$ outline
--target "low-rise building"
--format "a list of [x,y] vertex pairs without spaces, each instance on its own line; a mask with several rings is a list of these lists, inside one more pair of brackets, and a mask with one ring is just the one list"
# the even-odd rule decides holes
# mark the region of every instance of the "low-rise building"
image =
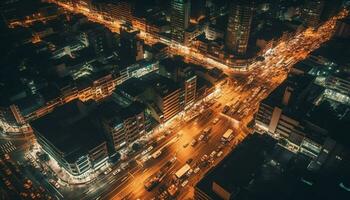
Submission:
[[70,175],[77,179],[84,178],[89,175],[89,173],[97,170],[106,165],[108,158],[107,143],[103,135],[103,131],[93,118],[88,114],[89,110],[80,100],[76,100],[54,109],[54,111],[38,119],[34,120],[31,124],[38,142],[43,150],[51,156],[57,162],[59,166],[66,170]]

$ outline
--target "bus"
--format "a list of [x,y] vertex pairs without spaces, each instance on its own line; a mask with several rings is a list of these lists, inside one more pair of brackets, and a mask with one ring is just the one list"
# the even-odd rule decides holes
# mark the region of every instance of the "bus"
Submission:
[[233,130],[232,129],[228,129],[224,134],[222,137],[222,140],[223,142],[230,141],[233,139]]
[[192,168],[187,164],[186,163],[183,167],[178,170],[175,174],[176,178],[180,179],[182,177]]

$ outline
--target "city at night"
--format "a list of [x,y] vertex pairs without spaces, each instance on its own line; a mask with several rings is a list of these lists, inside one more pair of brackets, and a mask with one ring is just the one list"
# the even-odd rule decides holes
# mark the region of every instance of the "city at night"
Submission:
[[350,200],[350,0],[0,0],[0,200]]

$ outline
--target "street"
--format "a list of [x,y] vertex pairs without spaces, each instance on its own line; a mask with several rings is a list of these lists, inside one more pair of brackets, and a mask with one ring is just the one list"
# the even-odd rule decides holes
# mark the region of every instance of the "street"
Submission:
[[[33,181],[35,190],[41,184],[48,187],[51,194],[55,194],[58,199],[152,199],[167,199],[171,196],[168,189],[171,185],[175,185],[179,192],[172,196],[181,199],[192,196],[190,189],[210,168],[214,166],[238,144],[248,134],[252,131],[246,126],[252,119],[258,108],[259,102],[263,99],[283,81],[294,64],[306,58],[309,54],[331,38],[337,19],[345,16],[347,13],[340,14],[326,22],[316,30],[307,29],[296,36],[280,43],[264,55],[264,61],[257,61],[250,66],[249,71],[244,73],[234,71],[223,64],[206,57],[205,55],[190,47],[185,47],[178,44],[171,45],[174,53],[187,57],[196,58],[190,60],[201,60],[201,64],[208,68],[218,67],[228,75],[227,83],[222,86],[215,86],[220,92],[210,99],[204,101],[191,111],[200,113],[197,117],[187,122],[179,116],[152,139],[150,144],[143,147],[142,151],[152,146],[151,150],[144,155],[138,154],[135,159],[131,156],[128,161],[122,161],[106,175],[101,175],[93,183],[83,186],[69,186],[65,188],[56,188],[38,175],[32,176]],[[104,24],[112,30],[118,30],[119,24],[104,21],[102,16],[82,10],[75,10],[67,5],[54,2],[70,11],[84,14],[91,20]],[[170,160],[174,160],[169,170],[165,172],[164,178],[150,191],[146,190],[144,184],[148,178],[155,175]],[[21,148],[21,145],[15,146],[11,139],[0,143],[3,154],[8,154]],[[192,168],[182,178],[175,178],[174,174],[187,163]],[[228,128],[234,131],[234,139],[224,144],[221,138]],[[152,43],[161,40],[157,37],[153,37],[148,34],[142,33],[143,39]],[[150,155],[161,150],[159,157],[154,158]],[[208,133],[203,134],[203,129],[212,128]],[[196,144],[192,145],[193,140],[197,140]],[[120,172],[113,174],[119,168]],[[158,140],[156,145],[152,142]],[[29,169],[28,174],[33,173]],[[197,167],[200,171],[195,172]],[[171,134],[166,133],[171,130]],[[214,124],[217,117],[218,121]],[[217,154],[222,151],[221,155]]]

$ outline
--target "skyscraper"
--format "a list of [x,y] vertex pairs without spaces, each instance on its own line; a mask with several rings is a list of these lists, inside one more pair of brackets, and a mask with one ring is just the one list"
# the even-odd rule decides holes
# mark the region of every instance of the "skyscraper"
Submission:
[[227,28],[225,38],[225,46],[228,51],[235,54],[240,55],[245,55],[247,50],[250,33],[251,24],[253,16],[253,2],[250,0],[244,1],[246,0],[238,0],[238,1],[231,3],[229,9],[229,16]]
[[184,34],[189,25],[190,15],[190,1],[188,0],[171,0],[171,25],[172,39],[180,43],[184,43]]
[[316,27],[319,25],[321,16],[324,6],[324,1],[322,0],[308,0],[310,1],[306,1],[306,3],[303,9],[302,10],[302,17],[306,26],[311,27]]
[[143,49],[143,40],[139,39],[138,37],[139,31],[138,31],[127,26],[123,27],[120,28],[120,40],[119,51],[121,59],[121,64],[124,68],[130,65],[135,63],[137,61],[143,59],[144,50]]

